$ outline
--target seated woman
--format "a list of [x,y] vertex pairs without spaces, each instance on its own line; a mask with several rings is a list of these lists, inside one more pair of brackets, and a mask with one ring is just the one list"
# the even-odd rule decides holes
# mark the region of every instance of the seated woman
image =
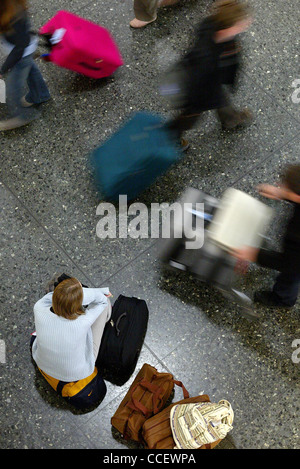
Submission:
[[53,378],[66,382],[76,381],[87,378],[93,373],[105,325],[109,321],[112,309],[109,298],[110,294],[108,288],[83,288],[80,282],[75,278],[67,278],[58,284],[53,291],[47,294],[34,305],[34,313],[36,332],[36,338],[32,345],[32,356],[40,370]]

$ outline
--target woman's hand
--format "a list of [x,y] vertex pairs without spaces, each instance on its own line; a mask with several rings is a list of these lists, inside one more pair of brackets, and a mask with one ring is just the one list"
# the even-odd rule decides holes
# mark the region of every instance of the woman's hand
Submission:
[[232,255],[239,260],[243,261],[256,262],[258,256],[259,248],[252,247],[248,246],[242,248],[236,249],[232,251]]
[[114,296],[109,292],[110,293],[104,295],[108,298],[109,298]]
[[283,192],[282,188],[267,184],[262,184],[257,187],[258,192],[265,197],[272,199],[280,200],[282,198]]

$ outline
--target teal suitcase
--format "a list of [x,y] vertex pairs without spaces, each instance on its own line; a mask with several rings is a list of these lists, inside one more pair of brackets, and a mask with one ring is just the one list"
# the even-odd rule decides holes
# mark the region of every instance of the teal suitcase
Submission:
[[119,195],[126,195],[128,200],[134,199],[179,160],[182,154],[178,140],[168,128],[163,118],[159,115],[143,112],[137,112],[114,134],[101,146],[94,151],[91,156],[91,166],[94,182],[97,189],[106,200],[119,201]]

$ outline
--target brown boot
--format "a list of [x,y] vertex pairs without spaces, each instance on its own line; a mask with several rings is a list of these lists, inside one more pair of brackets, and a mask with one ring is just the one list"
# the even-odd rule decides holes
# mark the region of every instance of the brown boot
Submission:
[[190,146],[189,142],[186,139],[182,138],[180,140],[181,147],[181,151],[183,152],[187,150],[188,150],[188,149]]
[[245,127],[251,124],[253,120],[253,115],[251,111],[246,108],[240,111],[235,110],[232,106],[226,106],[228,107],[221,108],[217,110],[218,116],[224,130],[234,130],[241,127]]

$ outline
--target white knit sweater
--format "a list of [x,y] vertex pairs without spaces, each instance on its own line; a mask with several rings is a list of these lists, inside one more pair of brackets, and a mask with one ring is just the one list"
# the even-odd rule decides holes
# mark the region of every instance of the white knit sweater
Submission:
[[83,305],[88,305],[84,315],[80,315],[77,319],[71,320],[60,317],[51,311],[53,293],[49,293],[37,302],[34,307],[34,313],[36,333],[36,339],[33,344],[32,355],[38,367],[47,374],[54,378],[68,382],[83,379],[90,375],[94,370],[95,364],[95,360],[93,352],[93,340],[91,327],[94,322],[108,305],[108,301],[104,293],[108,294],[110,290],[102,288],[83,288]]

